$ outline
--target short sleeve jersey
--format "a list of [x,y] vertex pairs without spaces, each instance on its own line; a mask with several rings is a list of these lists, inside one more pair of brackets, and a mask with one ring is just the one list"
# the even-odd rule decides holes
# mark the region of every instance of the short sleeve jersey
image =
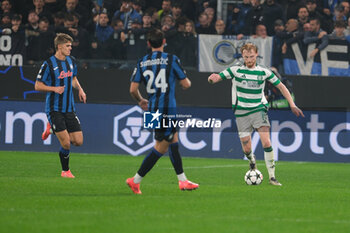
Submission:
[[257,64],[254,68],[250,69],[241,63],[238,63],[233,66],[228,68],[220,73],[219,72],[220,77],[224,80],[228,79],[232,79],[232,106],[234,110],[236,117],[241,117],[246,116],[255,112],[262,111],[267,111],[268,103],[264,95],[265,81],[269,81],[275,86],[279,84],[280,80],[274,74],[271,70],[266,67]]
[[58,94],[54,92],[47,92],[46,97],[46,105],[45,109],[46,113],[54,111],[66,113],[67,112],[75,112],[74,98],[72,88],[72,83],[73,77],[77,76],[77,67],[75,59],[71,56],[67,56],[65,60],[60,60],[54,56],[52,56],[44,62],[41,67],[36,80],[42,82],[48,86],[65,86],[64,92],[62,94]]
[[162,52],[153,52],[148,54],[138,61],[137,65],[131,77],[131,82],[144,83],[146,90],[148,94],[149,106],[149,111],[154,112],[158,111],[163,114],[167,114],[171,115],[176,114],[176,107],[175,90],[176,80],[182,80],[186,78],[186,74],[181,66],[179,58],[177,56]]

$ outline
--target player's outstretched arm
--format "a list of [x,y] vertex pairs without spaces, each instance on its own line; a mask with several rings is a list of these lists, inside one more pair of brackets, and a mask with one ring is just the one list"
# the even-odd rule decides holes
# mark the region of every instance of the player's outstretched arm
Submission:
[[73,78],[72,85],[73,87],[79,91],[79,98],[81,102],[86,103],[86,95],[84,91],[80,85],[80,84],[76,76]]
[[292,112],[298,117],[300,116],[304,117],[304,115],[301,109],[298,108],[294,102],[292,97],[289,91],[281,81],[276,87],[281,91],[282,95],[286,98],[288,102]]
[[222,81],[222,80],[219,74],[213,73],[208,77],[208,82],[212,84]]
[[40,81],[36,81],[35,84],[35,90],[37,91],[50,92],[54,92],[58,94],[62,94],[64,92],[65,86],[57,86],[59,87],[52,86],[48,86],[42,82]]
[[143,98],[139,90],[139,83],[135,82],[131,82],[130,89],[130,94],[138,103],[141,108],[145,111],[149,110],[148,109],[148,100]]

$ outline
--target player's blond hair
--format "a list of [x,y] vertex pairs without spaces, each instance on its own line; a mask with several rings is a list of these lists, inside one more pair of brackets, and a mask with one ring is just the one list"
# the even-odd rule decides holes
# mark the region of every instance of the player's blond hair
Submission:
[[240,48],[241,53],[243,53],[244,49],[245,50],[249,51],[254,50],[257,54],[258,50],[258,49],[256,45],[252,43],[248,43],[250,42],[247,43]]
[[73,38],[67,34],[63,33],[57,33],[55,38],[54,41],[54,45],[56,50],[58,49],[58,45],[60,44],[64,44],[68,42],[73,42]]

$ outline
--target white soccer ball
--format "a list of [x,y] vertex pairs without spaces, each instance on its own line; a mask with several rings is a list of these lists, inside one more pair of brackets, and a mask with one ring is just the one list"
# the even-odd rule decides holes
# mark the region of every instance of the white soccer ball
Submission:
[[251,185],[257,185],[261,184],[263,180],[263,176],[261,172],[259,170],[255,169],[253,170],[248,170],[245,175],[244,178],[246,184]]

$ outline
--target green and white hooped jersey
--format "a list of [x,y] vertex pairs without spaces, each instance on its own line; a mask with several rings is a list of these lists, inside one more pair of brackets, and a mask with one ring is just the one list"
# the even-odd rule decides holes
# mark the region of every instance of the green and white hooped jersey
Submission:
[[234,110],[236,117],[242,117],[260,111],[267,111],[268,103],[264,95],[264,89],[266,80],[270,82],[275,86],[279,84],[280,80],[276,77],[272,71],[266,67],[257,64],[256,67],[251,69],[240,63],[241,64],[236,64],[219,73],[220,77],[224,80],[228,79],[232,79],[232,107]]

